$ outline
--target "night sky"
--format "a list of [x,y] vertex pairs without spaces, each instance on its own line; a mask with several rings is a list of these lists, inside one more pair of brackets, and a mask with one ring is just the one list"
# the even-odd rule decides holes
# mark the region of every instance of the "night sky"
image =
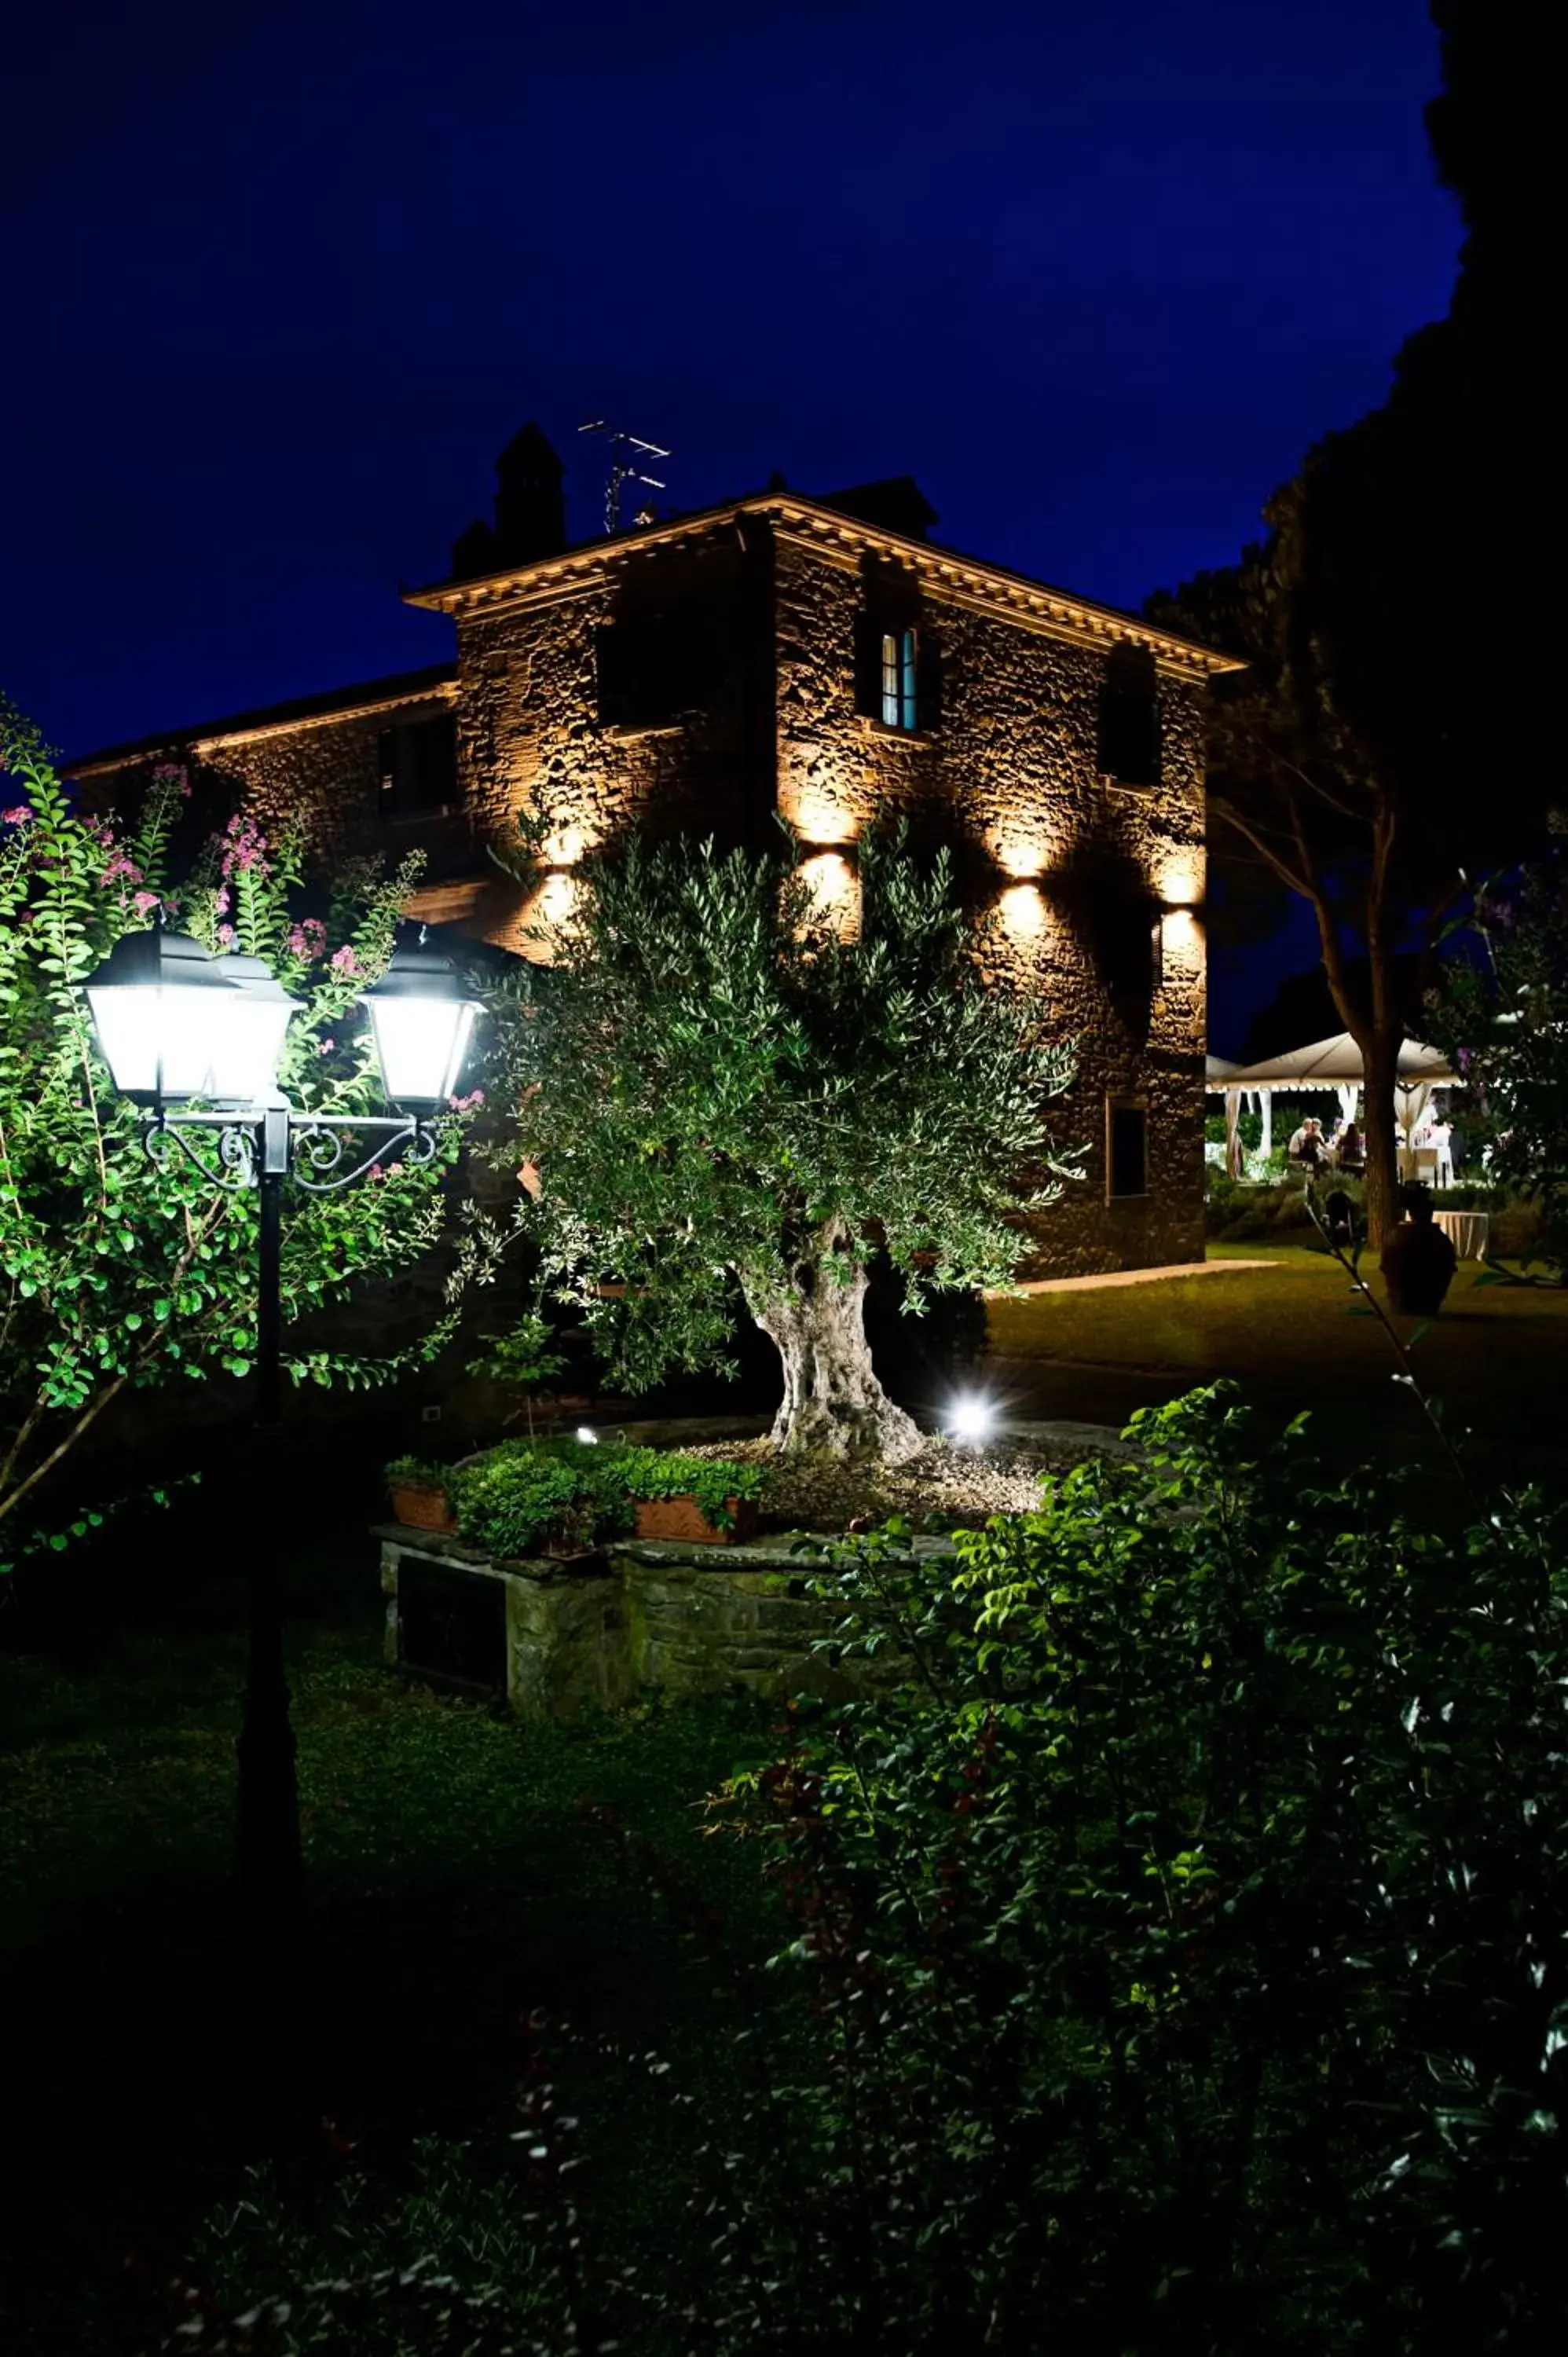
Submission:
[[783,473],[805,491],[912,470],[942,514],[936,537],[1116,605],[1233,555],[1310,439],[1379,401],[1399,339],[1446,306],[1458,240],[1455,209],[1434,183],[1420,114],[1436,82],[1436,46],[1421,0],[1035,0],[1035,5],[670,5],[234,0],[222,9],[79,0],[11,33],[5,59],[8,351],[0,677],[55,740],[74,750],[446,656],[448,625],[399,606],[396,586],[442,575],[451,537],[489,503],[492,457],[526,415],[537,415],[567,456],[573,536],[598,528],[603,462],[572,430],[599,414],[673,447],[670,499],[694,507]]

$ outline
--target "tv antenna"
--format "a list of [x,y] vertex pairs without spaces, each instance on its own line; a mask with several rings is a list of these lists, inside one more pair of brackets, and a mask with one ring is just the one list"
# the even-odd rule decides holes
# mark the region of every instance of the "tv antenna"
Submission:
[[668,459],[672,451],[602,420],[588,421],[578,428],[580,434],[603,435],[608,438],[610,462],[606,488],[605,511],[607,533],[614,535],[621,529],[621,493],[628,481],[660,490],[668,487],[665,481],[644,471],[644,461],[649,458]]

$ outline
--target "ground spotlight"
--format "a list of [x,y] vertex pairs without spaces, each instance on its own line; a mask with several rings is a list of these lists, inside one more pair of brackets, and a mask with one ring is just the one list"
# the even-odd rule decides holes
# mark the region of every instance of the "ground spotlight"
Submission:
[[980,1443],[987,1437],[994,1422],[995,1412],[990,1403],[976,1394],[963,1394],[954,1401],[949,1412],[949,1430],[953,1438],[972,1446]]
[[575,1437],[577,1442],[585,1445],[596,1444],[600,1436],[593,1429],[585,1426],[580,1426],[576,1428]]

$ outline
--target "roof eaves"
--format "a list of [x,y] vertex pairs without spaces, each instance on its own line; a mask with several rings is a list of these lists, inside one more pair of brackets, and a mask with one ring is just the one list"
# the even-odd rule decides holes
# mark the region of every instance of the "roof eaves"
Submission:
[[445,581],[403,593],[410,604],[468,619],[508,608],[525,598],[588,581],[624,556],[672,543],[754,514],[861,553],[882,554],[908,563],[959,596],[967,592],[1041,630],[1078,640],[1141,645],[1178,670],[1208,677],[1246,668],[1238,659],[1155,628],[1138,618],[1072,595],[984,560],[870,524],[795,494],[764,493],[716,505],[657,525],[640,527],[521,565],[464,581]]

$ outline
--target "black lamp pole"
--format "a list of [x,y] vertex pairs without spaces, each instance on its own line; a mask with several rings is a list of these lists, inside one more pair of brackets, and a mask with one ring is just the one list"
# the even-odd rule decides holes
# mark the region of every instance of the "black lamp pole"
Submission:
[[[284,1657],[285,1619],[280,1534],[283,1202],[285,1181],[309,1194],[338,1192],[395,1157],[411,1165],[432,1160],[437,1135],[418,1111],[384,1117],[295,1112],[273,1082],[295,1005],[259,958],[214,954],[190,936],[166,933],[160,922],[123,937],[83,986],[115,1084],[149,1109],[142,1134],[146,1153],[161,1168],[177,1149],[215,1189],[260,1192],[249,1665],[238,1760],[237,1858],[242,1896],[258,1927],[285,1921],[301,1889],[301,1851],[294,1738]],[[424,948],[423,929],[418,948],[396,951],[384,975],[364,992],[388,1100],[435,1109],[454,1085],[476,1012],[442,953]],[[428,1069],[429,1025],[416,1022],[412,1043],[403,1018],[445,1005],[450,1033]],[[219,1100],[215,1110],[167,1109],[171,1071],[180,1098],[205,1095]],[[374,1142],[353,1167],[343,1168],[349,1139]],[[233,1028],[238,995],[250,1026]],[[227,1029],[226,1048],[215,1054],[214,1033]],[[213,1134],[216,1152],[199,1144],[201,1132]],[[145,1009],[150,993],[156,1015],[150,1032]],[[183,1007],[184,1036],[168,1009]]]
[[280,1519],[275,1504],[283,1494],[281,1428],[283,1189],[289,1161],[289,1114],[286,1108],[268,1108],[261,1116],[258,1179],[260,1197],[256,1379],[252,1494],[258,1506],[252,1540],[249,1655],[242,1725],[238,1742],[237,1860],[242,1891],[268,1906],[293,1906],[300,1888],[301,1854],[295,1740],[284,1657],[285,1614]]
[[[283,1200],[285,1180],[312,1194],[339,1191],[398,1153],[406,1163],[426,1162],[435,1151],[435,1133],[419,1118],[296,1114],[282,1098],[255,1111],[153,1111],[143,1132],[146,1151],[160,1165],[174,1145],[216,1186],[228,1189],[260,1189],[249,1654],[242,1729],[237,1742],[238,1792],[236,1857],[242,1900],[254,1921],[276,1930],[285,1924],[299,1898],[302,1878],[295,1752],[284,1652],[285,1620],[282,1529],[277,1502],[285,1492],[281,1424]],[[349,1133],[378,1142],[353,1168],[338,1169]],[[199,1150],[190,1133],[206,1130],[218,1133],[217,1162]]]

